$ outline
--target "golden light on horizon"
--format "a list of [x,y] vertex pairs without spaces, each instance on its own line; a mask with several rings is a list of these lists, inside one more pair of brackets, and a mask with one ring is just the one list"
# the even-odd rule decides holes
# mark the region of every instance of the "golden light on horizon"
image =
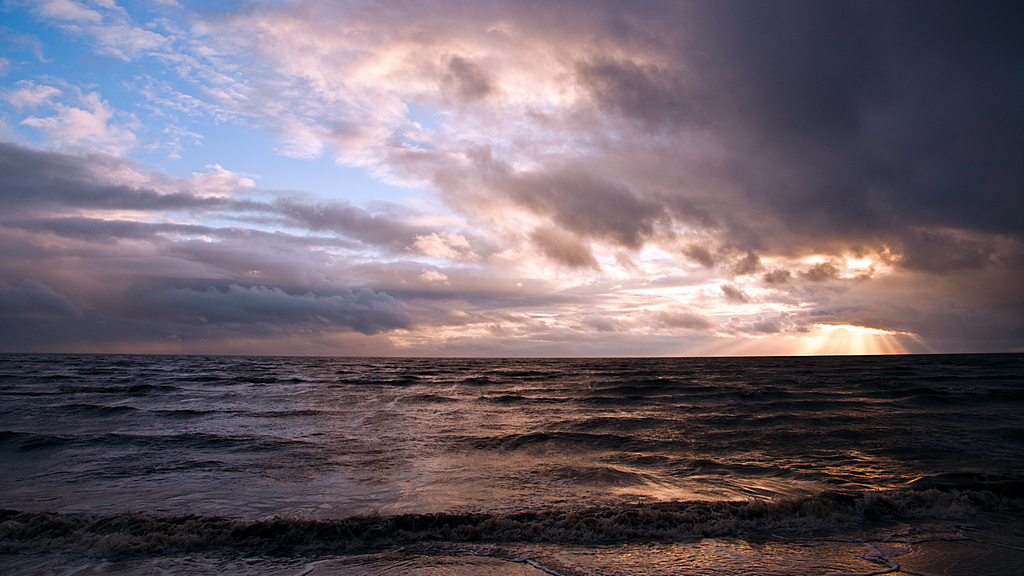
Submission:
[[914,337],[908,333],[863,327],[852,325],[837,325],[819,324],[814,327],[810,334],[802,338],[800,348],[797,354],[804,355],[861,355],[884,354],[905,354],[909,352],[898,337]]

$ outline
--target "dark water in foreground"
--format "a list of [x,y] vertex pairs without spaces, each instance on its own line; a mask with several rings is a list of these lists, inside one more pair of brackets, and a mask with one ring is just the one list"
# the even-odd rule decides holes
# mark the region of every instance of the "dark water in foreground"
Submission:
[[[947,543],[914,573],[951,574],[948,560],[936,560],[956,546],[999,546],[1001,553],[1014,554],[1024,542],[998,540],[1018,534],[1024,503],[1024,355],[702,359],[500,360],[47,355],[0,355],[0,509],[0,549],[21,573],[58,573],[76,562],[93,570],[157,573],[192,553],[188,572],[275,572],[284,574],[485,573],[638,574],[685,573],[690,560],[696,573],[780,573],[867,573],[912,556],[936,541]],[[782,545],[796,537],[827,546],[830,559],[807,559]],[[758,538],[776,545],[744,557],[739,551]],[[856,552],[840,552],[836,534],[851,534]],[[877,541],[908,548],[899,554],[879,548]],[[115,563],[90,564],[89,558],[117,558]],[[999,573],[972,562],[973,573]],[[263,559],[238,563],[235,553]]]

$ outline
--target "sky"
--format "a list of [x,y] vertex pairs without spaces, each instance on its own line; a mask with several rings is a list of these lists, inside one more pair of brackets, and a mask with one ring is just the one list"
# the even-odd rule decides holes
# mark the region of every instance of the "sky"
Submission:
[[369,1],[4,0],[0,7],[0,352],[34,352],[533,357],[1024,352],[1024,33],[1024,5],[1018,2],[478,0]]

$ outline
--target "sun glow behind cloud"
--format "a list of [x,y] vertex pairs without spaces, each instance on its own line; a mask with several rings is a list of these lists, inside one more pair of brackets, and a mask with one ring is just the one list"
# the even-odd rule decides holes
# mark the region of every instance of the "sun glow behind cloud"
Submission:
[[814,326],[808,335],[800,338],[797,355],[860,355],[883,354],[904,354],[909,351],[900,339],[915,338],[914,334],[849,325],[837,325],[821,324]]
[[685,351],[684,354],[708,356],[827,355],[879,355],[933,352],[915,334],[849,325],[816,324],[800,335],[787,334],[774,334],[752,337],[736,337],[724,338],[698,345]]

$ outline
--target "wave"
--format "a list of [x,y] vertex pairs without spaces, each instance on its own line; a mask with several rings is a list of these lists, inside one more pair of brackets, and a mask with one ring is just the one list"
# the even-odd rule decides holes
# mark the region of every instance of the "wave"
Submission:
[[42,449],[52,448],[61,446],[67,443],[67,439],[59,436],[43,435],[10,431],[0,431],[0,447],[9,447],[19,452],[27,452]]
[[401,400],[407,403],[415,404],[419,403],[434,404],[455,403],[459,402],[459,399],[435,394],[421,394]]
[[612,394],[616,394],[624,396],[637,395],[662,395],[668,392],[677,394],[681,392],[712,390],[718,390],[715,387],[678,385],[672,383],[658,382],[660,383],[637,382],[635,383],[624,384],[595,388],[602,393]]
[[110,416],[114,416],[123,415],[141,412],[139,409],[131,406],[115,405],[75,404],[66,404],[61,407],[61,411],[83,415]]
[[11,431],[0,431],[0,448],[8,447],[20,452],[72,446],[108,446],[146,448],[157,450],[170,449],[203,450],[224,450],[232,452],[278,452],[302,449],[308,445],[304,441],[274,437],[225,436],[195,432],[171,435],[152,435],[119,433],[64,435],[50,435]]
[[918,491],[927,490],[950,491],[956,490],[963,491],[986,491],[998,495],[1016,498],[1024,498],[1024,477],[1013,475],[1002,475],[982,474],[966,472],[955,472],[929,476],[923,476],[915,479],[907,484],[910,489]]
[[158,385],[139,383],[121,385],[77,385],[65,384],[60,386],[60,391],[66,393],[120,394],[139,395],[147,394],[153,392],[167,392],[181,390],[178,387],[169,385]]
[[273,376],[244,375],[233,378],[230,381],[234,383],[247,384],[272,384],[281,382],[282,383],[297,383],[305,381],[299,378],[280,378]]
[[[696,501],[629,504],[587,507],[553,507],[497,513],[459,513],[409,514],[386,516],[371,514],[331,520],[274,517],[260,521],[208,516],[165,516],[137,512],[108,515],[36,513],[0,510],[0,552],[73,551],[108,557],[163,554],[219,549],[230,549],[267,554],[348,553],[426,542],[560,543],[596,544],[629,541],[674,541],[706,537],[743,536],[771,533],[789,534],[851,529],[883,523],[967,518],[994,511],[1019,513],[1024,507],[1020,485],[1013,494],[999,494],[987,489],[992,483],[976,477],[958,480],[950,477],[935,485],[884,492],[826,492],[810,497],[773,501]],[[963,489],[964,482],[980,490]]]
[[505,394],[498,396],[483,396],[479,398],[481,400],[497,404],[506,404],[531,402],[532,400],[517,394]]
[[352,376],[339,378],[337,382],[345,384],[378,385],[403,386],[410,386],[423,383],[424,379],[413,374],[401,374],[397,375],[381,374],[367,374],[362,373]]
[[570,448],[577,450],[627,450],[631,452],[639,452],[648,451],[672,444],[667,442],[645,439],[627,435],[562,432],[538,432],[532,433],[473,439],[470,444],[476,449],[506,451],[527,450],[565,449]]
[[229,415],[243,413],[240,411],[234,410],[212,409],[150,409],[143,412],[163,418],[172,419],[187,419],[215,415]]
[[[175,419],[184,419],[214,415],[228,415],[247,414],[240,410],[212,409],[149,409],[123,405],[111,405],[76,403],[60,405],[59,410],[63,413],[99,417],[116,417],[130,415],[150,415],[162,418]],[[247,413],[257,417],[271,417],[316,416],[322,412],[314,410],[280,410]]]
[[499,378],[506,380],[513,380],[521,382],[526,381],[541,381],[555,379],[565,374],[560,370],[540,370],[518,369],[500,369],[494,371],[495,375]]
[[504,394],[495,396],[482,396],[478,397],[478,401],[494,404],[502,405],[517,404],[532,404],[536,405],[547,404],[569,404],[579,402],[579,399],[539,395],[533,396],[523,396],[519,394]]
[[599,487],[621,487],[645,485],[649,479],[644,475],[630,472],[607,466],[594,466],[582,467],[560,466],[547,470],[539,470],[537,475],[541,477],[547,477],[560,484],[575,485],[583,485]]
[[620,416],[594,416],[571,420],[567,420],[565,425],[576,431],[605,430],[613,430],[619,432],[649,432],[670,427],[675,427],[680,425],[679,419],[651,416],[624,417]]
[[229,380],[223,376],[214,374],[194,374],[192,375],[184,375],[179,377],[181,381],[191,383],[199,383],[197,384],[223,382]]

